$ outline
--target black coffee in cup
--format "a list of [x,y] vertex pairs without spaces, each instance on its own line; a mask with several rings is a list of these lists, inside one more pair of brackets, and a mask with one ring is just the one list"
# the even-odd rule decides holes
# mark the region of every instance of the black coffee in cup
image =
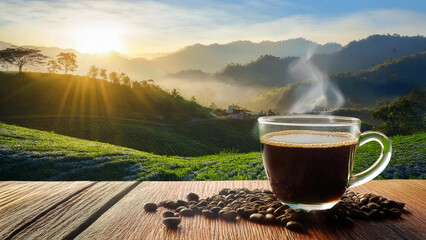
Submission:
[[273,191],[277,198],[286,203],[308,204],[329,203],[334,202],[340,199],[346,189],[352,171],[353,159],[358,142],[358,138],[347,132],[331,132],[300,130],[289,130],[269,133],[261,137],[263,159],[266,171]]

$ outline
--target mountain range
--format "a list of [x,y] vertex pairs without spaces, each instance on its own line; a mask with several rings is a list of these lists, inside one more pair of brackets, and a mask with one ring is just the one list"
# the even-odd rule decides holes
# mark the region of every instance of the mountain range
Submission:
[[[338,73],[330,74],[326,80],[328,84],[338,90],[346,101],[343,106],[350,107],[354,107],[353,99],[356,99],[356,104],[359,107],[373,106],[378,99],[387,99],[389,100],[406,95],[414,89],[426,89],[426,50],[422,52],[401,57],[389,59],[372,67],[351,73]],[[291,111],[293,106],[301,99],[305,98],[306,93],[318,85],[318,80],[310,79],[290,84],[283,87],[277,87],[260,94],[255,97],[241,101],[239,105],[253,110],[272,109],[281,113]],[[327,92],[323,92],[329,99],[333,99],[333,93]],[[327,106],[314,106],[310,107],[312,111],[317,107],[327,108]],[[347,100],[352,98],[352,102]]]
[[[209,105],[213,102],[217,105],[222,107],[234,103],[245,103],[248,108],[258,109],[262,98],[270,97],[263,106],[274,109],[280,100],[279,93],[307,83],[318,78],[327,78],[327,75],[342,76],[334,73],[350,74],[343,76],[353,83],[339,84],[345,80],[331,81],[342,90],[344,100],[348,98],[350,91],[346,91],[347,86],[353,86],[357,87],[355,79],[366,74],[370,77],[367,73],[361,73],[363,69],[370,72],[381,72],[372,69],[386,62],[387,68],[393,68],[397,65],[388,64],[389,59],[394,59],[418,53],[426,49],[426,38],[422,36],[389,35],[373,35],[363,39],[353,41],[344,46],[334,43],[320,44],[300,38],[274,42],[266,41],[255,43],[248,41],[237,41],[225,44],[215,44],[205,45],[199,44],[191,45],[169,54],[148,60],[143,58],[134,58],[115,52],[110,52],[106,54],[84,54],[71,49],[64,49],[53,47],[37,47],[46,55],[53,58],[60,52],[74,52],[77,56],[78,68],[75,74],[86,75],[90,66],[94,65],[105,68],[109,71],[125,72],[133,80],[142,80],[153,79],[158,84],[168,89],[176,88],[183,96],[189,98],[193,95],[201,104]],[[391,88],[388,95],[403,95],[406,89]],[[0,42],[0,49],[11,47],[11,43]],[[45,67],[30,68],[26,71],[46,71]],[[416,65],[417,68],[426,68],[426,65]],[[258,99],[259,103],[253,104],[254,99]],[[404,65],[404,69],[409,69],[409,65]],[[374,100],[364,100],[370,104]],[[417,81],[411,85],[419,86]],[[408,71],[400,74],[409,74]],[[263,92],[263,95],[255,96]]]

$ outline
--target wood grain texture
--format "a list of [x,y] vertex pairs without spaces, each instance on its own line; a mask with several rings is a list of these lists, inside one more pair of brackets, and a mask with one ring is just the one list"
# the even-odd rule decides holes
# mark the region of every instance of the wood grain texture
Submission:
[[11,233],[31,222],[36,217],[49,209],[82,189],[87,187],[94,183],[90,182],[70,182],[65,184],[62,182],[19,182],[7,181],[9,182],[0,182],[0,239],[4,239]]
[[348,229],[336,229],[320,221],[309,229],[309,232],[305,234],[295,233],[278,226],[268,226],[252,223],[241,219],[235,223],[230,223],[219,220],[212,220],[197,216],[190,218],[183,218],[178,230],[171,230],[163,227],[161,214],[166,209],[160,208],[156,213],[148,213],[143,210],[143,203],[148,202],[158,202],[168,199],[184,199],[187,192],[197,192],[202,198],[217,192],[224,187],[230,188],[245,187],[252,189],[257,188],[269,188],[268,181],[236,181],[192,182],[143,182],[123,198],[78,236],[77,239],[426,239],[426,225],[425,220],[426,180],[382,180],[378,181],[371,181],[364,185],[355,188],[352,190],[362,193],[370,192],[407,203],[407,212],[401,219],[376,221],[356,221],[355,226]]
[[[86,190],[79,193],[57,207],[48,212],[36,221],[13,236],[12,239],[62,239],[67,237],[72,232],[83,224],[88,219],[118,194],[136,183],[134,182],[98,182]],[[71,183],[62,182],[63,187],[65,187]],[[42,185],[47,182],[39,182]]]

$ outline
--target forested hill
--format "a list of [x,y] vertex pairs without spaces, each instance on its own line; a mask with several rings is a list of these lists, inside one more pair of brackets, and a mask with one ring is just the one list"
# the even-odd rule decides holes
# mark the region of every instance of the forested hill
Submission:
[[144,120],[153,120],[167,122],[173,122],[186,121],[197,118],[209,118],[210,110],[199,105],[194,101],[185,100],[176,92],[170,93],[151,82],[143,81],[134,83],[132,87],[114,84],[107,81],[83,76],[41,73],[0,73],[0,108],[1,118],[33,116],[98,116],[128,118]]
[[[387,60],[370,68],[353,73],[336,73],[329,76],[330,80],[340,89],[346,100],[346,106],[351,107],[348,98],[356,99],[359,106],[373,106],[377,100],[383,98],[392,99],[398,97],[407,95],[413,88],[422,89],[426,88],[426,50],[419,53],[407,56]],[[256,97],[242,102],[239,104],[245,107],[256,110],[267,109],[274,109],[284,114],[291,106],[298,99],[311,87],[312,81],[303,81],[285,86],[286,87],[275,88]]]
[[[299,57],[292,57],[282,58],[270,55],[265,55],[247,64],[230,64],[215,75],[221,79],[241,84],[274,87],[284,86],[291,83],[302,81],[309,77],[309,74],[301,74],[292,72],[301,60],[303,65],[307,61],[326,74],[338,72],[354,72],[371,67],[384,61],[390,58],[395,58],[417,53],[426,49],[426,38],[422,36],[410,37],[405,37],[397,35],[373,35],[365,39],[351,42],[339,51],[328,55],[324,54],[315,55],[311,58],[307,60]],[[299,68],[299,72],[309,72],[308,67],[304,70]]]

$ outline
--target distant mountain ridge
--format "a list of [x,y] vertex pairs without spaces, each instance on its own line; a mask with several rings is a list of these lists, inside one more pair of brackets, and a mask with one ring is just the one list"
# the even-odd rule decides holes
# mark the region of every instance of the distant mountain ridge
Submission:
[[250,41],[237,41],[225,44],[215,44],[207,45],[197,44],[183,48],[171,54],[151,60],[169,72],[175,72],[186,69],[198,69],[202,71],[211,73],[216,72],[223,68],[228,64],[233,63],[247,63],[257,58],[262,55],[271,55],[279,57],[298,56],[304,56],[308,54],[330,54],[341,49],[342,45],[335,43],[328,43],[323,45],[301,38],[282,41],[264,41],[259,43],[255,43]]

